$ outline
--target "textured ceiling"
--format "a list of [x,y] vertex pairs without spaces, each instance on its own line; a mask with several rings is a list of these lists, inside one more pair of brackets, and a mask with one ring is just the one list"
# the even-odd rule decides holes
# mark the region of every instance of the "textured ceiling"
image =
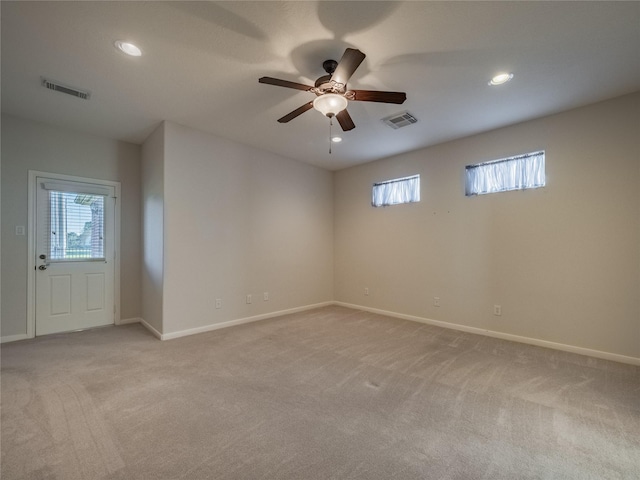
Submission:
[[[139,143],[164,119],[329,169],[339,169],[640,90],[640,2],[136,2],[1,2],[2,112],[79,131]],[[312,93],[261,84],[256,80],[263,75],[309,84],[324,73],[321,62],[330,58],[339,60],[346,47],[358,48],[368,56],[349,82],[350,88],[406,91],[408,99],[402,106],[352,101],[348,107],[357,129],[342,134],[344,141],[329,154],[329,121],[313,109],[285,125],[275,120],[314,98]],[[41,75],[92,92],[91,100],[84,101],[40,87]],[[397,131],[383,124],[381,118],[406,110],[418,118],[420,122]],[[145,53],[141,58],[126,57],[113,47],[115,39],[134,41]],[[505,70],[515,73],[513,81],[499,88],[486,85],[494,73]]]

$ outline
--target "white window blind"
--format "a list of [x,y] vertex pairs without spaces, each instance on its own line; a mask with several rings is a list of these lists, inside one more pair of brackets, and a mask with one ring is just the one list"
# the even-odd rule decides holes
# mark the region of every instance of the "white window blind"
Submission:
[[399,178],[377,183],[374,183],[372,190],[372,206],[376,207],[393,205],[405,203],[420,202],[420,174],[407,177]]
[[466,181],[465,190],[466,196],[477,195],[506,191],[536,188],[545,186],[545,151],[540,151],[523,155],[472,165],[466,166]]
[[46,239],[49,260],[87,260],[104,259],[104,221],[105,195],[100,195],[48,190],[48,211]]

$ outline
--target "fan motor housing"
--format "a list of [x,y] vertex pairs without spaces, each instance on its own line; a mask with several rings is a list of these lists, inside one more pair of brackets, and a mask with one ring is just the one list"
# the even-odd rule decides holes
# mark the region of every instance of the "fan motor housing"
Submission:
[[323,69],[330,75],[334,73],[339,63],[335,60],[329,59],[331,60],[325,60],[323,63]]
[[315,87],[323,90],[327,88],[331,87],[330,81],[331,77],[331,75],[324,75],[326,76],[319,77],[315,82]]
[[318,95],[321,95],[325,93],[344,93],[344,91],[339,88],[336,88],[336,84],[331,82],[331,78],[337,67],[339,63],[335,60],[330,59],[324,61],[322,65],[324,70],[328,75],[320,76],[315,82],[315,86],[317,90],[315,93]]

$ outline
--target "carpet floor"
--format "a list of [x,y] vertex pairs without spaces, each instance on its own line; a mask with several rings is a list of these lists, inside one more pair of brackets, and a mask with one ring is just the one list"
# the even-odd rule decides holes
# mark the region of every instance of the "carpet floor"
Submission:
[[163,342],[157,340],[138,324],[49,336],[1,346],[1,475],[2,480],[279,479],[640,479],[640,367],[500,340],[334,306]]

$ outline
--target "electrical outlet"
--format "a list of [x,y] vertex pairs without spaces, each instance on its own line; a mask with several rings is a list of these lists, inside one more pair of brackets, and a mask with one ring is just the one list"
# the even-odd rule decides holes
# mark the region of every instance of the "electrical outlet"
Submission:
[[263,296],[263,300],[266,301],[270,300],[269,299],[269,294],[268,292],[264,292]]
[[365,287],[364,290],[364,295],[367,296],[369,295],[369,289]]
[[220,309],[222,307],[222,303],[221,299],[216,299],[215,302],[215,307],[216,309]]
[[251,294],[247,294],[246,297],[246,304],[251,304],[252,302],[252,296]]
[[440,297],[433,297],[433,306],[438,307],[440,307],[441,306],[440,301]]
[[499,316],[501,316],[501,305],[494,305],[494,315]]

